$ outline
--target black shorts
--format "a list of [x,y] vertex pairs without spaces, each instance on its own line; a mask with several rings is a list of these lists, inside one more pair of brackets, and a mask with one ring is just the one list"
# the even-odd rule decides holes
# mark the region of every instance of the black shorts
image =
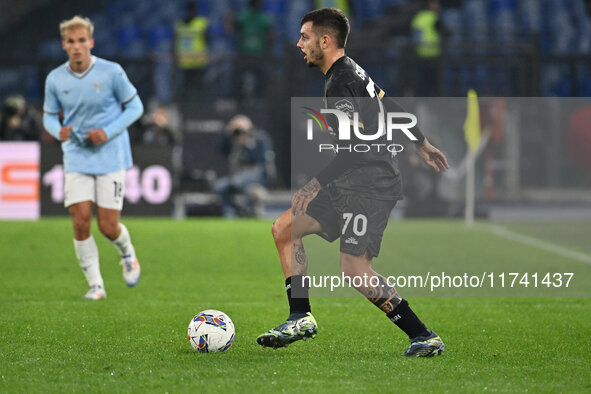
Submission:
[[327,241],[332,242],[340,237],[340,251],[352,255],[358,256],[363,255],[367,250],[369,258],[377,257],[379,253],[382,239],[391,212],[397,201],[393,200],[378,200],[355,194],[345,194],[334,188],[329,187],[321,189],[315,199],[308,205],[306,213],[319,222],[323,230],[319,235]]

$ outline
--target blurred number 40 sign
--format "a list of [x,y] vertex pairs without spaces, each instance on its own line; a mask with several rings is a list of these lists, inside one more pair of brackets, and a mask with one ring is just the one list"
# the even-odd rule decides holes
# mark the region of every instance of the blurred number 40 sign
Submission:
[[[133,156],[135,165],[127,170],[124,194],[125,200],[123,211],[124,215],[170,215],[172,211],[172,192],[173,184],[172,180],[171,153],[168,148],[150,148],[138,147],[133,150]],[[62,215],[67,214],[67,210],[63,207],[64,195],[64,173],[61,161],[61,149],[57,153],[44,147],[42,151],[42,202],[41,207],[42,215]]]

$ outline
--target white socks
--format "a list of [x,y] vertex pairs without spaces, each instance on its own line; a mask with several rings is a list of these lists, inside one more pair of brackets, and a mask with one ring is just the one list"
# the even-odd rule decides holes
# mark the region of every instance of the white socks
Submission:
[[[76,255],[80,265],[90,287],[98,285],[104,288],[103,280],[100,272],[99,261],[99,251],[92,235],[84,241],[74,240],[74,247]],[[119,252],[122,258],[128,260],[135,261],[136,257],[134,248],[131,242],[130,236],[126,226],[120,223],[121,228],[121,232],[118,238],[111,242]]]
[[74,246],[76,255],[83,272],[90,286],[98,285],[104,288],[103,280],[100,273],[98,248],[92,236],[82,241],[74,240]]
[[118,238],[111,242],[119,252],[119,253],[123,259],[129,259],[133,262],[136,258],[134,247],[133,247],[129,233],[125,225],[120,223],[121,232]]

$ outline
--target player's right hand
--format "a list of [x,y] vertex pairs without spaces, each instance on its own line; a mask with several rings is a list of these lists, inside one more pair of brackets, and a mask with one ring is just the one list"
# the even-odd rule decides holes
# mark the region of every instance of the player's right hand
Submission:
[[297,191],[292,199],[292,214],[295,216],[303,215],[306,214],[307,208],[310,202],[316,197],[318,193],[321,188],[321,185],[315,177],[301,188]]
[[427,139],[425,139],[423,145],[417,148],[417,152],[424,162],[438,172],[447,170],[449,167],[446,156],[438,149],[431,145]]
[[72,133],[72,126],[62,126],[59,133],[60,141],[64,142],[70,139],[71,131]]

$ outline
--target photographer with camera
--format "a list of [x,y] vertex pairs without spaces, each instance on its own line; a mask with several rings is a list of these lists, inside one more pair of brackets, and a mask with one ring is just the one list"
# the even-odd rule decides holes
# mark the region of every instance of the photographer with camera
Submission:
[[11,95],[4,100],[1,111],[0,120],[0,140],[9,141],[35,141],[39,140],[42,131],[41,118],[39,114],[32,107],[28,106],[26,101],[22,95]]
[[261,216],[264,212],[264,200],[267,194],[267,188],[272,185],[275,178],[274,154],[269,136],[262,130],[255,128],[250,118],[244,115],[236,115],[228,123],[217,144],[218,152],[228,158],[229,174],[217,180],[214,184],[214,191],[220,196],[222,203],[222,211],[224,216],[230,218],[238,216]]

